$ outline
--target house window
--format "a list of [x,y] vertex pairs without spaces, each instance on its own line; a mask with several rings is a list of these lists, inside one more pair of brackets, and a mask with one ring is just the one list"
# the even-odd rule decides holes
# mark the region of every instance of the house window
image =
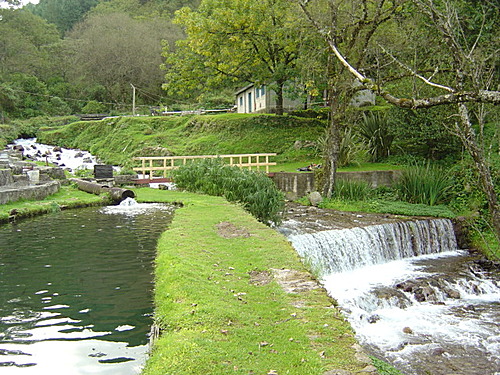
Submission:
[[242,106],[243,106],[243,96],[240,96],[239,99],[239,105]]
[[256,98],[259,98],[260,96],[260,88],[256,88],[255,90],[256,94]]
[[261,92],[260,95],[263,96],[265,95],[265,87],[263,84],[260,89]]

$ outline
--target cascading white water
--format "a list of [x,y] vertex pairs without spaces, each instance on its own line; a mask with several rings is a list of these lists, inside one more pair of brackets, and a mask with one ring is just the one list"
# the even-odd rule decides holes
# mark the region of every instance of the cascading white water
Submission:
[[497,274],[486,274],[479,269],[471,269],[471,259],[466,251],[458,251],[452,224],[448,219],[434,219],[369,226],[350,229],[320,231],[315,233],[300,234],[300,223],[294,222],[292,231],[287,225],[288,237],[301,257],[321,278],[324,286],[332,297],[336,299],[356,332],[359,341],[372,353],[389,361],[406,374],[436,374],[499,375],[500,359],[500,290]]
[[289,238],[299,254],[310,262],[313,268],[321,274],[328,274],[334,272],[343,272],[366,266],[384,263],[389,261],[422,255],[442,252],[456,249],[457,245],[451,221],[444,219],[428,220],[411,221],[361,227],[350,229],[323,231],[312,234],[303,234],[293,235]]

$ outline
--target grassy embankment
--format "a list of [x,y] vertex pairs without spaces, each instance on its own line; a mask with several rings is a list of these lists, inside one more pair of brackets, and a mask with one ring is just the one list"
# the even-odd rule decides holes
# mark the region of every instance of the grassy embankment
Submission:
[[[293,294],[285,292],[272,276],[274,269],[292,269],[308,274],[291,246],[280,234],[259,222],[239,207],[228,203],[222,198],[178,192],[168,192],[149,189],[138,189],[137,196],[139,201],[182,201],[186,207],[177,210],[172,224],[159,240],[155,279],[155,318],[162,332],[144,371],[146,375],[167,374],[222,374],[226,373],[257,374],[321,374],[332,369],[358,371],[367,365],[357,362],[352,346],[355,342],[349,325],[344,321],[323,289],[309,290]],[[225,222],[232,223],[236,236],[227,239],[218,233],[217,225]]]
[[280,164],[284,162],[298,162],[297,167],[319,162],[317,139],[323,135],[325,130],[325,123],[319,120],[263,115],[229,114],[231,115],[203,116],[119,118],[105,119],[101,121],[76,122],[62,126],[44,128],[37,134],[40,142],[69,147],[85,149],[98,156],[107,163],[132,166],[132,158],[136,156],[164,156],[169,153],[176,155],[203,155],[277,152],[276,161]]
[[107,196],[99,196],[86,193],[70,186],[62,186],[60,191],[39,201],[23,200],[0,205],[0,223],[8,223],[15,209],[15,220],[58,211],[62,209],[77,208],[107,204],[110,202]]

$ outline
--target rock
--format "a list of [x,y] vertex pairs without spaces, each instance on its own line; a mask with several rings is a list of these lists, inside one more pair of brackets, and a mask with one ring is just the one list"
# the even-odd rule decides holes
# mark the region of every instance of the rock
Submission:
[[442,348],[436,348],[430,353],[434,356],[439,356],[444,354],[445,352],[446,351]]
[[377,322],[379,319],[380,321],[380,316],[378,314],[374,314],[372,315],[368,318],[368,322],[371,324],[373,324]]
[[413,330],[409,327],[404,327],[403,330],[404,333],[407,334],[413,334]]
[[53,152],[62,152],[62,148],[58,146],[56,146],[53,148]]
[[294,146],[293,146],[295,150],[300,150],[302,147],[302,142],[299,140],[298,140],[294,142]]
[[323,199],[320,193],[315,191],[316,192],[313,192],[309,193],[308,198],[309,201],[312,206],[318,206],[318,204],[322,202]]
[[77,152],[74,156],[75,158],[79,158],[84,156],[85,155],[81,152]]

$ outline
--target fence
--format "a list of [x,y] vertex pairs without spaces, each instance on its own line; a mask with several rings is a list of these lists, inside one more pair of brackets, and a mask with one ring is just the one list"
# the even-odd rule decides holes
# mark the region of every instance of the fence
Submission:
[[185,156],[151,157],[137,157],[133,160],[139,160],[143,164],[139,167],[132,168],[133,170],[142,174],[142,178],[149,178],[151,180],[156,177],[164,178],[168,177],[167,172],[193,161],[201,159],[215,158],[219,158],[229,165],[252,170],[254,168],[259,172],[261,168],[265,168],[265,172],[269,174],[269,166],[274,166],[277,162],[270,162],[269,158],[276,155],[276,153],[262,153],[260,154],[244,154],[222,155]]

